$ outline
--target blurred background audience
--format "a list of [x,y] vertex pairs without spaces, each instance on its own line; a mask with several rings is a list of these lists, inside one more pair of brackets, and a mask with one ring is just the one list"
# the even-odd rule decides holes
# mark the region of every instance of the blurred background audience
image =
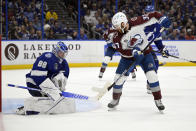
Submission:
[[[96,39],[100,40],[103,39],[102,35],[106,29],[111,28],[111,19],[116,11],[122,11],[130,18],[144,14],[146,12],[144,10],[147,5],[151,5],[152,0],[119,0],[116,7],[116,0],[80,0],[80,12],[78,13],[78,4],[78,0],[44,0],[43,12],[42,9],[42,0],[7,0],[8,35],[8,39],[13,39],[26,40],[30,39],[34,40],[38,39],[66,39],[73,40],[71,39],[84,40]],[[171,28],[167,30],[162,33],[163,40],[196,40],[196,0],[155,0],[155,9],[170,18],[172,22]],[[6,37],[6,4],[5,0],[2,0],[2,27],[3,39],[7,38]],[[80,15],[80,27],[78,25],[78,14]],[[78,28],[80,28],[80,36],[78,33]],[[44,20],[42,23],[42,19]]]

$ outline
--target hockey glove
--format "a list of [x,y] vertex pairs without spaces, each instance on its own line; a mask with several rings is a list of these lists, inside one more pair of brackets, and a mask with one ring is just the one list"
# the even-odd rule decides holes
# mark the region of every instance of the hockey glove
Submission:
[[162,27],[169,28],[170,24],[171,26],[171,21],[165,16],[164,16],[159,19],[159,23]]
[[168,58],[169,56],[169,51],[165,48],[164,47],[161,51],[162,57]]
[[141,60],[145,57],[144,56],[139,47],[136,46],[136,48],[135,46],[132,52],[133,55],[135,59],[136,65],[140,64]]
[[59,88],[60,91],[65,91],[65,87],[67,82],[67,77],[65,77],[63,73],[61,73],[57,74],[54,78],[53,76],[52,80],[54,82],[55,86]]

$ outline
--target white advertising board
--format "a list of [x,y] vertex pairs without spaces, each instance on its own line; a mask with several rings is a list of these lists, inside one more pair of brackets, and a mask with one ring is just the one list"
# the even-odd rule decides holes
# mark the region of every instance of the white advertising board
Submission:
[[[52,51],[53,47],[57,42],[58,41],[3,41],[2,44],[2,65],[12,65],[29,64],[33,64],[36,58],[42,54],[44,52],[48,52]],[[69,52],[67,58],[66,58],[69,63],[97,63],[101,62],[104,56],[104,49],[103,49],[105,42],[101,41],[64,41],[68,47],[69,48]]]
[[[20,65],[33,64],[36,58],[42,54],[43,52],[47,52],[51,51],[53,47],[57,42],[58,41],[2,41],[2,65]],[[104,49],[106,49],[105,42],[103,41],[62,41],[65,42],[69,49],[69,52],[67,58],[66,58],[69,63],[101,63],[103,59],[104,55]],[[196,61],[196,41],[163,41],[170,53],[170,54],[184,58]],[[163,62],[186,62],[179,59],[171,58],[173,57],[165,58],[161,57],[160,54],[157,54],[160,61]],[[120,57],[118,53],[113,57],[112,63],[113,62],[119,62]],[[154,44],[152,48],[155,48]]]

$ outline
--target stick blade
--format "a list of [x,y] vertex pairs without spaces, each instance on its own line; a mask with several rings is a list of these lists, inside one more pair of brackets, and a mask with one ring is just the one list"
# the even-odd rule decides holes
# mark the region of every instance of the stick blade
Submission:
[[100,100],[108,91],[109,86],[110,88],[111,83],[110,82],[106,82],[103,88],[101,88],[93,87],[92,90],[98,92],[97,96],[96,97],[97,100]]

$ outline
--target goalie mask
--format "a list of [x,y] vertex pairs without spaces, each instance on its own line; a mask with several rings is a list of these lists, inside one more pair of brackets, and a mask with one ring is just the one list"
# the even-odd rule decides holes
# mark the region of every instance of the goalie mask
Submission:
[[[126,25],[128,22],[127,18],[125,14],[121,12],[119,12],[115,14],[112,18],[112,25],[114,29],[118,29],[122,30],[123,34],[124,32],[124,28],[125,30]],[[124,23],[124,27],[122,27],[122,23]]]
[[59,41],[53,49],[53,53],[58,57],[61,59],[63,59],[67,56],[68,52],[68,48],[64,43],[60,41],[60,43]]

